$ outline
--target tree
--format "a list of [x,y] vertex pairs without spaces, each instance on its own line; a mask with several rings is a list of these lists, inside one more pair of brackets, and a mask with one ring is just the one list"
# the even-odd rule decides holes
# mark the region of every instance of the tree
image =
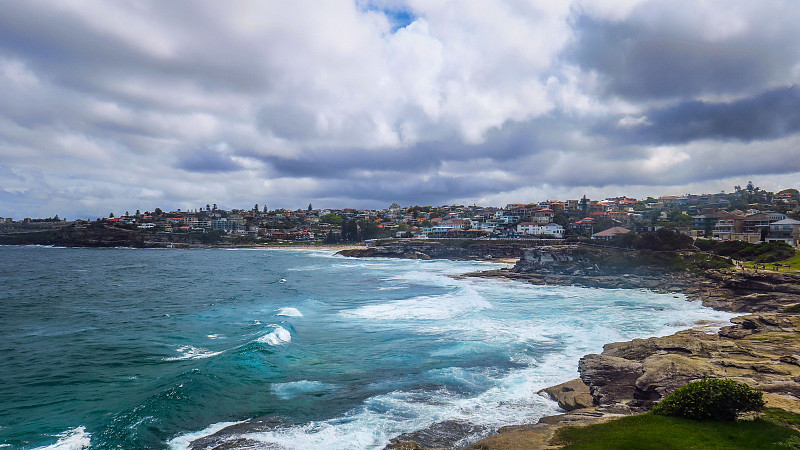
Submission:
[[587,195],[583,195],[582,199],[580,201],[581,212],[586,213],[588,211],[589,199],[585,196]]
[[311,212],[313,210],[312,205],[310,202],[307,209],[308,212]]
[[218,208],[216,203],[214,203],[212,207],[212,211],[216,211]]
[[211,208],[210,204],[207,204],[206,206],[206,210],[209,211],[211,210]]
[[114,216],[113,212],[109,214],[109,218],[114,218]]
[[360,240],[371,239],[380,237],[382,230],[375,222],[369,221],[359,221],[360,233]]
[[332,213],[330,213],[322,216],[320,219],[321,222],[330,224],[335,225],[340,225],[344,222],[342,217]]
[[676,210],[670,215],[669,219],[675,226],[680,227],[686,227],[691,226],[693,222],[693,218],[688,215]]
[[778,192],[779,195],[783,194],[784,195],[789,195],[793,198],[797,199],[800,195],[800,191],[798,191],[798,189],[791,188],[787,188],[789,189],[784,189]]
[[267,205],[265,203],[263,206],[263,213],[267,213],[268,211]]
[[340,237],[336,235],[331,231],[328,231],[327,235],[325,239],[325,243],[332,244],[334,244],[340,242]]
[[357,242],[361,240],[358,223],[354,220],[350,220],[344,219],[342,223],[342,227],[341,229],[342,239],[347,242]]
[[159,207],[155,208],[154,213],[155,215],[159,216],[163,214],[163,212]]
[[257,212],[259,211],[259,207],[258,204],[255,204],[252,210],[253,212]]

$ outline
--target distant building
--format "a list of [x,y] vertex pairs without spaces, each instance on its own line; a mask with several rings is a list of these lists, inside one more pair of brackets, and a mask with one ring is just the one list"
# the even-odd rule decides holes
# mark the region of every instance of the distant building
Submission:
[[766,238],[766,242],[783,242],[796,247],[800,246],[800,221],[788,218],[771,223]]
[[524,222],[517,225],[516,231],[522,235],[551,235],[561,239],[564,234],[564,229],[561,225],[553,223],[545,224],[541,224],[534,222]]
[[619,235],[626,234],[632,230],[621,227],[613,227],[606,230],[596,233],[591,236],[592,239],[601,240],[610,240]]

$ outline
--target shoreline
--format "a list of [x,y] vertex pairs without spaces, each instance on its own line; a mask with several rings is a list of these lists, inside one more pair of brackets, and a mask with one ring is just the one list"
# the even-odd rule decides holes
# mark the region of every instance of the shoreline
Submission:
[[[539,391],[557,402],[566,413],[543,417],[535,424],[509,425],[465,448],[476,450],[559,448],[550,441],[560,427],[588,425],[648,411],[669,392],[692,381],[706,377],[731,378],[763,391],[768,405],[800,413],[800,336],[800,317],[792,307],[800,311],[800,275],[766,271],[738,271],[734,269],[708,269],[693,273],[685,271],[641,271],[635,260],[627,270],[589,271],[555,268],[560,261],[579,262],[578,256],[564,258],[562,249],[550,251],[550,256],[541,257],[549,251],[541,248],[533,251],[534,257],[526,262],[526,250],[515,267],[462,274],[459,278],[471,277],[509,279],[540,285],[568,285],[598,288],[642,289],[686,295],[684,301],[701,301],[703,305],[721,311],[743,314],[715,330],[696,325],[667,336],[608,343],[600,354],[583,355],[578,364],[580,377]],[[428,255],[420,246],[344,254],[348,256],[383,256],[419,259],[465,259],[460,255]],[[395,440],[386,449],[425,449],[416,442]]]
[[[668,336],[633,340],[606,344],[602,353],[585,355],[579,362],[580,377],[539,391],[539,395],[547,395],[565,410],[564,414],[543,417],[535,424],[509,425],[465,448],[475,450],[561,448],[551,441],[561,427],[586,426],[648,411],[656,401],[676,388],[696,379],[707,377],[732,378],[764,391],[767,405],[782,408],[796,413],[800,412],[800,386],[795,387],[800,378],[800,361],[792,355],[800,351],[800,343],[795,336],[800,330],[800,318],[774,305],[764,308],[770,312],[763,312],[757,303],[741,310],[739,302],[724,302],[717,296],[709,296],[709,285],[703,286],[701,277],[690,277],[685,287],[670,291],[686,295],[687,301],[702,301],[704,305],[723,311],[745,314],[731,319],[731,324],[709,333],[696,325]],[[494,274],[470,274],[488,278],[500,278],[531,282],[523,276],[508,276],[509,271],[492,271]],[[534,279],[542,284],[577,285],[596,287],[583,282],[569,283],[568,276],[557,280]],[[717,277],[717,289],[725,289],[724,279]],[[800,300],[795,293],[785,293],[793,303]],[[634,289],[650,287],[630,285],[622,288]],[[649,403],[636,398],[651,395]]]

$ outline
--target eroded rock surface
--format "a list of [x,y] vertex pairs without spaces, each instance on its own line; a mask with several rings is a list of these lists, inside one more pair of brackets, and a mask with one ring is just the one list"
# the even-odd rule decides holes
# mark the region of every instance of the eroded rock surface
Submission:
[[725,327],[717,334],[710,334],[697,330],[686,330],[671,336],[608,344],[600,355],[585,355],[579,363],[581,378],[588,386],[596,404],[602,407],[635,412],[649,410],[653,405],[675,389],[703,377],[732,378],[772,394],[780,395],[795,403],[790,409],[800,412],[800,385],[795,381],[800,375],[800,315],[772,313],[750,315],[734,318],[734,325]]
[[590,408],[594,406],[594,401],[589,388],[580,378],[579,378],[544,389],[540,392],[548,395],[558,403],[559,407],[567,411],[571,411],[581,409]]

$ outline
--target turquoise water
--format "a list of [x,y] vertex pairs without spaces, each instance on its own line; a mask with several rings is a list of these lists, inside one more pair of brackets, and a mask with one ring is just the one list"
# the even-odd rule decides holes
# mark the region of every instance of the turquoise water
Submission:
[[342,258],[329,251],[291,250],[155,250],[0,247],[0,445],[9,448],[187,448],[191,441],[237,423],[205,443],[248,442],[262,448],[381,448],[393,437],[441,423],[462,423],[458,443],[470,442],[505,424],[531,421],[558,411],[556,404],[536,394],[539,389],[577,376],[577,359],[584,354],[602,351],[603,343],[674,332],[702,320],[726,320],[732,315],[706,309],[679,296],[642,291],[533,286],[509,281],[453,278],[460,273],[498,267],[492,263]]

